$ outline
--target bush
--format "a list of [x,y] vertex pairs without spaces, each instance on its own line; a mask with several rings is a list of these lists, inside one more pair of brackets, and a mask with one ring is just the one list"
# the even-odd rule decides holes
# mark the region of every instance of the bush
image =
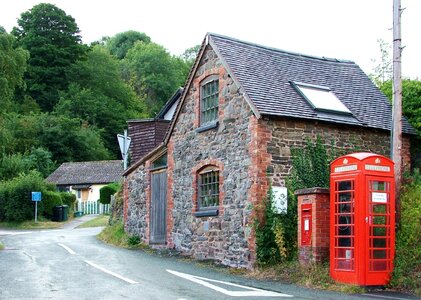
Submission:
[[60,192],[60,194],[62,201],[63,204],[69,206],[69,210],[70,208],[72,211],[75,201],[76,203],[76,195],[72,193],[68,192]]
[[421,178],[418,170],[414,171],[413,182],[408,184],[403,187],[403,192],[401,195],[401,225],[396,236],[396,251],[395,266],[391,283],[392,286],[405,290],[409,290],[421,295],[421,267],[419,262],[421,261],[421,237],[420,233],[421,203]]
[[44,216],[51,219],[53,216],[53,208],[56,206],[61,205],[63,204],[61,195],[57,192],[51,191],[46,191],[42,196],[42,200],[41,204],[43,208],[43,212]]
[[100,189],[100,203],[105,204],[109,204],[111,200],[111,196],[115,194],[119,189],[120,188],[120,184],[118,183],[111,183],[105,186]]
[[[34,218],[34,205],[32,198],[31,192],[38,191],[42,193],[43,199],[45,194],[48,191],[54,190],[54,186],[46,183],[43,179],[41,174],[35,171],[32,171],[27,174],[21,175],[9,181],[0,182],[0,221],[6,221],[8,222],[13,221],[20,222]],[[41,205],[39,205],[39,213],[43,214],[43,206],[41,200]]]

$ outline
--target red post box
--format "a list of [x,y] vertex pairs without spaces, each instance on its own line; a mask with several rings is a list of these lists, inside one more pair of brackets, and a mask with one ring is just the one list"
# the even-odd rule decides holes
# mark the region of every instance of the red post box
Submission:
[[395,234],[394,163],[387,157],[370,153],[355,153],[337,158],[331,164],[330,189],[330,274],[335,281],[361,285],[384,285],[388,283],[393,269]]
[[312,230],[312,204],[303,204],[301,207],[301,219],[302,217],[301,224],[301,245],[304,246],[310,246],[311,244]]

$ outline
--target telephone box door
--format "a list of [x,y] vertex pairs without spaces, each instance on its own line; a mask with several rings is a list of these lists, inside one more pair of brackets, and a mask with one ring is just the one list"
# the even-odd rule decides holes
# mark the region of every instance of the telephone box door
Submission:
[[367,211],[365,221],[366,232],[365,243],[366,247],[365,260],[366,272],[365,284],[369,285],[374,284],[379,281],[379,277],[383,277],[387,282],[393,269],[394,235],[395,220],[394,201],[394,187],[393,180],[389,178],[377,176],[366,176],[367,192]]
[[346,281],[356,277],[356,267],[355,263],[356,259],[356,232],[355,223],[356,191],[355,191],[357,179],[354,175],[345,177],[335,178],[331,183],[334,190],[331,212],[331,236],[333,237],[331,247],[331,254],[333,254],[333,261],[331,261],[331,268],[335,271],[336,279],[342,280]]

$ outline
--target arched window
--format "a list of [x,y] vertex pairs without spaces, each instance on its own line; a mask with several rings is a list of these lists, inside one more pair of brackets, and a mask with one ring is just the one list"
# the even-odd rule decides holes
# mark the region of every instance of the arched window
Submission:
[[215,166],[207,166],[199,171],[198,175],[197,192],[198,193],[197,198],[197,208],[200,212],[200,210],[205,210],[217,208],[219,205],[219,169]]

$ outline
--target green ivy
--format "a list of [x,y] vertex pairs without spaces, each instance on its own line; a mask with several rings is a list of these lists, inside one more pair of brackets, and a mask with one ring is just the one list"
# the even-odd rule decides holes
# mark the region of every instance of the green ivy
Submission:
[[[328,150],[320,137],[317,137],[316,141],[307,140],[306,145],[301,148],[295,148],[291,149],[292,155],[292,169],[291,176],[287,177],[288,197],[288,204],[287,213],[281,214],[277,214],[272,205],[273,196],[272,189],[269,190],[268,195],[256,209],[257,215],[254,226],[256,237],[256,255],[257,263],[262,266],[275,264],[284,261],[296,259],[297,255],[297,199],[293,192],[298,189],[316,187],[329,187],[330,167],[330,163],[339,153],[332,147]],[[258,212],[262,212],[263,216],[259,217]]]

